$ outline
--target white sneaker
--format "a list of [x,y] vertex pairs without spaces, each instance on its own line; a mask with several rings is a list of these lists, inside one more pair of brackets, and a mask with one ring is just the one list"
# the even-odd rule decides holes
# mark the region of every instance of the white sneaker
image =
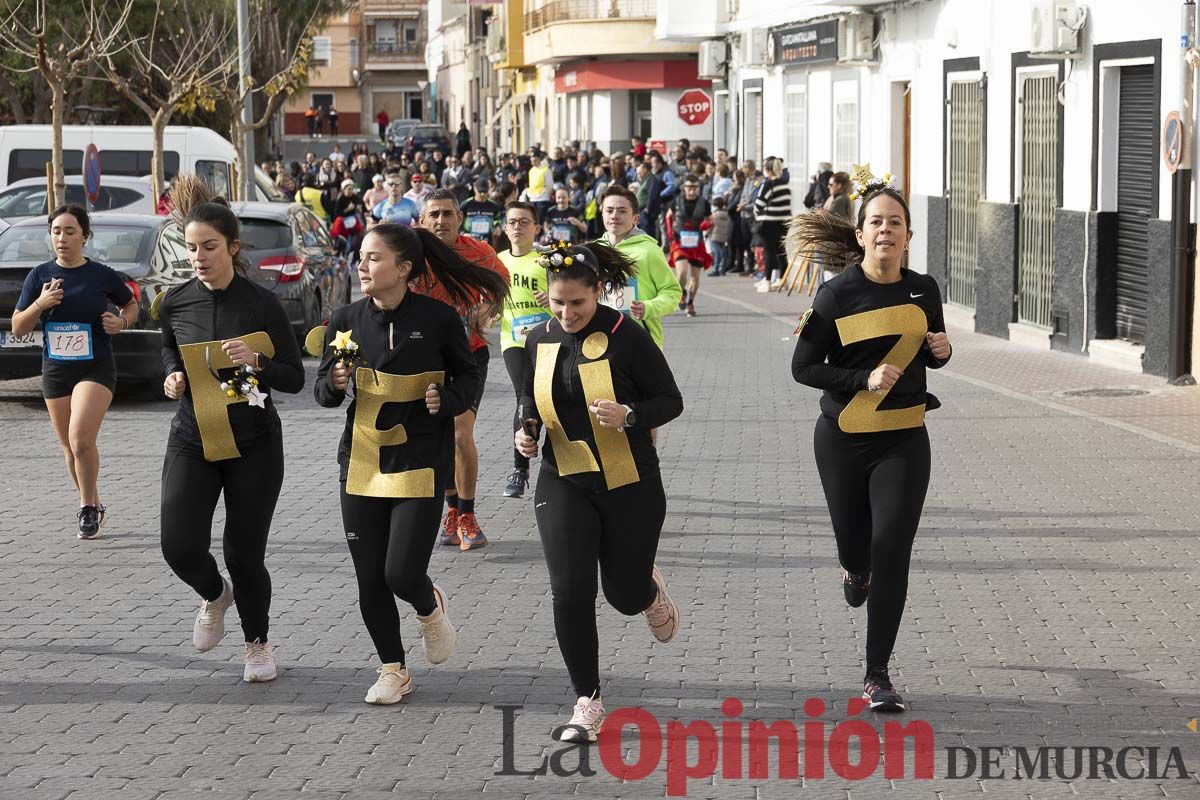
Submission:
[[600,697],[596,696],[592,698],[580,696],[575,704],[570,722],[556,731],[558,739],[562,741],[581,741],[592,742],[596,740],[605,715],[605,711]]
[[224,636],[224,615],[234,601],[233,588],[229,579],[222,575],[223,590],[221,595],[214,601],[203,600],[195,619],[193,631],[193,645],[200,652],[206,652],[216,647]]
[[767,293],[771,291],[771,286],[770,282],[764,279],[760,281],[755,284],[755,288],[756,292],[761,293]]
[[654,566],[652,574],[658,589],[658,593],[650,606],[643,612],[653,634],[658,641],[664,643],[671,641],[674,637],[679,627],[680,619],[680,611],[668,593],[665,579],[658,567]]
[[445,662],[452,655],[456,639],[456,632],[447,615],[446,596],[436,583],[433,587],[437,608],[428,616],[417,616],[420,623],[420,634],[423,639],[426,658],[430,664],[439,664]]
[[769,287],[772,290],[778,289],[782,287],[782,279],[775,279],[770,282]]
[[244,682],[265,682],[274,680],[277,676],[277,668],[270,644],[259,640],[245,643],[244,670]]
[[375,683],[368,691],[365,697],[365,703],[384,705],[397,703],[406,695],[412,692],[414,688],[412,680],[406,666],[398,663],[388,663],[383,665],[377,670],[379,677]]

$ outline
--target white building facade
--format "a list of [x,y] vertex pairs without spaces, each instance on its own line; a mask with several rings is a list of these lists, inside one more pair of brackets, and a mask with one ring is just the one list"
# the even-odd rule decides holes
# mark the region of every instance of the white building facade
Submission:
[[[868,161],[877,175],[890,171],[912,206],[914,232],[911,265],[939,279],[950,315],[981,332],[1096,358],[1112,364],[1174,378],[1188,371],[1196,337],[1192,258],[1173,255],[1173,242],[1187,243],[1194,212],[1172,207],[1174,177],[1163,162],[1161,132],[1167,112],[1182,110],[1181,5],[1153,0],[1134,6],[1118,0],[934,0],[856,4],[774,0],[661,0],[657,37],[700,42],[701,75],[714,75],[715,143],[743,160],[781,155],[789,165],[797,208],[817,162],[828,161],[841,171]],[[1190,182],[1181,191],[1185,200],[1195,194]]]

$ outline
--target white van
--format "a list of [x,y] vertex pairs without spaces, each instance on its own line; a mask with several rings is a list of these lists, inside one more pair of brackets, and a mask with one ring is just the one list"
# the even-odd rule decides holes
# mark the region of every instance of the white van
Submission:
[[[64,171],[66,175],[81,175],[84,152],[89,144],[95,144],[99,151],[102,177],[112,175],[141,177],[151,173],[152,131],[149,126],[64,125],[62,131]],[[220,195],[229,196],[232,166],[235,162],[236,152],[232,144],[217,133],[207,128],[187,126],[168,126],[164,132],[164,179],[168,180],[180,172],[192,172],[204,179]],[[0,188],[20,179],[45,176],[45,165],[51,158],[52,127],[48,125],[11,125],[0,127]],[[289,201],[264,172],[256,166],[257,201]]]

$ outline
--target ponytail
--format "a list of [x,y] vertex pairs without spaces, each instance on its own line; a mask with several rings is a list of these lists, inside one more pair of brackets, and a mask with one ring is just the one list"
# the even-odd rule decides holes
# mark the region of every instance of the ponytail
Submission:
[[489,317],[499,314],[510,284],[500,273],[468,261],[428,230],[395,223],[381,223],[371,228],[369,233],[379,236],[389,250],[396,254],[397,259],[410,261],[412,265],[409,281],[420,281],[427,285],[435,282],[441,286],[452,305],[461,311],[482,304]]
[[636,264],[618,249],[602,241],[595,241],[582,245],[570,245],[564,242],[558,242],[550,246],[534,246],[541,255],[537,262],[548,270],[548,281],[575,280],[593,288],[616,288],[625,286],[636,271]]
[[839,215],[818,209],[813,211],[796,215],[789,221],[786,239],[789,251],[815,256],[824,269],[834,273],[839,273],[863,260],[864,250],[857,242],[856,227],[850,222]]

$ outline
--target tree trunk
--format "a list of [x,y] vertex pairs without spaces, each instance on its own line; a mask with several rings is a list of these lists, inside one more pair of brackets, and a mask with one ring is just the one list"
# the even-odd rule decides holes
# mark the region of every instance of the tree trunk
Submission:
[[241,201],[254,199],[244,197],[245,167],[245,151],[243,137],[243,127],[240,117],[240,107],[234,106],[231,111],[230,126],[231,140],[235,148],[235,174],[232,178],[230,188],[231,199],[235,199]]
[[165,188],[164,169],[164,133],[171,117],[173,109],[157,108],[151,118],[152,136],[153,140],[151,180],[152,190],[155,201],[161,196]]
[[53,202],[48,204],[48,209],[52,210],[64,204],[65,198],[65,179],[63,163],[62,131],[65,112],[65,92],[61,83],[51,83],[52,97],[52,133],[51,154],[53,177]]
[[6,76],[0,76],[0,88],[8,102],[15,124],[21,125],[26,124],[28,120],[20,90],[16,84]]

